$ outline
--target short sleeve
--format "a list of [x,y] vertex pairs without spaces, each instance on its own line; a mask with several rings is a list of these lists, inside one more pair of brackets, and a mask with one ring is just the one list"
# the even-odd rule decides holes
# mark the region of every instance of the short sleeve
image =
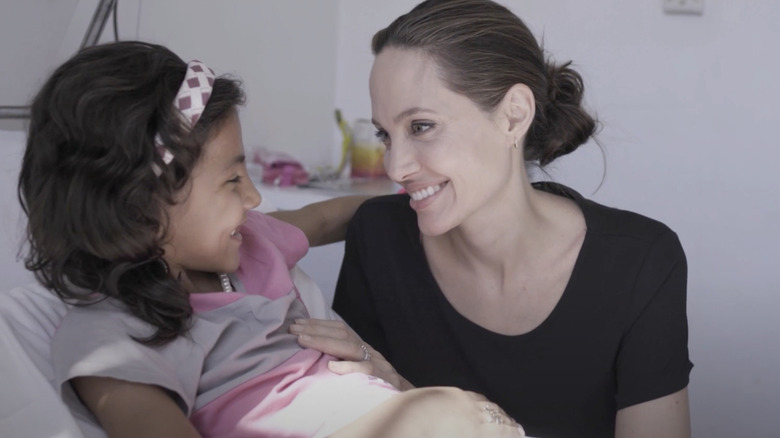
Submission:
[[656,240],[650,248],[636,282],[626,314],[626,328],[617,357],[617,389],[616,402],[619,409],[672,394],[687,387],[692,366],[688,352],[688,330],[686,309],[687,269],[685,254],[675,233],[669,230]]
[[[136,341],[132,337],[146,337],[154,332],[151,327],[119,309],[119,305],[108,300],[85,307],[73,307],[65,317],[52,339],[51,352],[55,387],[63,394],[68,392],[67,384],[73,378],[86,376],[105,377],[162,387],[168,391],[183,411],[189,416],[194,402],[197,385],[197,377],[200,373],[199,361],[192,356],[193,348],[180,348],[182,342],[191,342],[182,337],[163,347],[151,347]],[[182,376],[192,375],[195,379],[189,384],[183,381]],[[191,368],[188,372],[181,364],[187,364]],[[68,398],[64,397],[66,403],[73,403]]]

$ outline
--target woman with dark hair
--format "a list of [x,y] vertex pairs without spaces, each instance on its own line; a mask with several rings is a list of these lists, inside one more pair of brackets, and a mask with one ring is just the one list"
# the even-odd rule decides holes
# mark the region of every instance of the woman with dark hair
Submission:
[[87,48],[57,68],[36,97],[17,191],[28,219],[26,264],[42,284],[72,306],[61,321],[50,343],[54,385],[73,413],[115,437],[414,437],[521,437],[523,430],[496,405],[480,395],[455,388],[426,388],[402,392],[383,381],[364,374],[337,375],[326,368],[332,357],[300,346],[287,330],[294,319],[329,314],[324,301],[297,270],[296,263],[308,251],[308,244],[336,238],[361,198],[346,198],[284,216],[306,231],[253,210],[262,200],[247,174],[238,108],[244,98],[238,81],[218,76],[200,61],[185,62],[165,47],[139,42],[123,42]]
[[310,336],[298,341],[346,360],[330,367],[338,372],[362,371],[374,374],[402,388],[447,384],[482,393],[498,403],[534,437],[690,437],[687,387],[692,366],[687,353],[686,258],[676,234],[662,223],[634,213],[600,205],[557,183],[529,181],[526,164],[544,166],[575,150],[595,134],[598,122],[582,107],[583,81],[569,63],[551,64],[525,24],[505,7],[488,0],[427,0],[379,31],[371,42],[375,58],[370,78],[373,121],[386,148],[385,165],[388,175],[408,193],[371,199],[360,207],[348,230],[345,254],[333,307],[358,334],[333,321],[302,320],[291,329]]

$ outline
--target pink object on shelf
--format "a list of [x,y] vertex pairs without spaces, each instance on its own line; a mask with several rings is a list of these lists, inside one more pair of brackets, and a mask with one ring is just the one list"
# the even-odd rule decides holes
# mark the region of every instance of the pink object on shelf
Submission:
[[262,183],[280,186],[288,186],[305,184],[309,182],[309,176],[302,164],[291,155],[281,151],[270,151],[264,148],[258,148],[252,158],[253,162],[262,166],[263,171],[262,176]]

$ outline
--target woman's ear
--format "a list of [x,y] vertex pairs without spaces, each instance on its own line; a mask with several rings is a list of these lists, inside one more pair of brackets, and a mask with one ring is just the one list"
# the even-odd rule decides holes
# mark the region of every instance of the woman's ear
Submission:
[[525,136],[534,118],[535,112],[535,99],[533,93],[527,85],[523,84],[514,84],[506,93],[501,103],[502,109],[506,117],[508,130],[507,134],[518,141]]

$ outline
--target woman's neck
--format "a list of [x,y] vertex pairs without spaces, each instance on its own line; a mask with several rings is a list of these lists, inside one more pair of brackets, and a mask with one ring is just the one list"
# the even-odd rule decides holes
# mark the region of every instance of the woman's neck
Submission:
[[509,259],[515,259],[520,248],[532,247],[542,221],[538,214],[533,190],[529,184],[527,187],[507,189],[503,194],[494,197],[490,203],[481,207],[455,228],[439,236],[422,236],[422,241],[427,253],[429,248],[436,248],[444,254],[449,253],[461,260],[468,262],[491,265],[498,265]]
[[529,183],[518,190],[513,190],[471,217],[458,227],[442,235],[433,237],[421,236],[427,259],[434,264],[438,261],[457,264],[468,269],[488,270],[500,275],[511,270],[534,268],[534,263],[545,253],[556,250],[557,243],[561,243],[585,225],[579,208],[568,199],[532,188]]

